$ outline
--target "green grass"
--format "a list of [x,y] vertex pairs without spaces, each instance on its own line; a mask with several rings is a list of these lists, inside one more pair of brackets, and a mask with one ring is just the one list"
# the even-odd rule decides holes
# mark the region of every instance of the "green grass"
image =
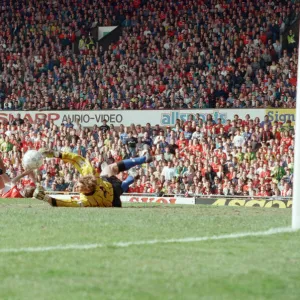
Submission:
[[53,299],[57,300],[82,299],[220,299],[300,299],[300,232],[278,234],[270,236],[196,242],[131,246],[126,248],[111,246],[116,242],[208,236],[234,233],[266,230],[272,228],[290,226],[291,216],[291,209],[252,208],[197,206],[175,206],[144,204],[128,205],[121,209],[95,209],[54,208],[34,200],[1,199],[0,204],[0,248],[11,248],[100,243],[108,245],[102,248],[87,250],[76,250],[27,253],[0,253],[0,299]]

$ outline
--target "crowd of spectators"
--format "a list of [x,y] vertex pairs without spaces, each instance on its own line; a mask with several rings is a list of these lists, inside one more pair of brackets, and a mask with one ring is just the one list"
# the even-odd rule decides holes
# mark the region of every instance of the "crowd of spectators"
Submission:
[[[296,71],[298,62],[295,33],[289,31],[287,48],[283,49],[279,35],[298,19],[300,8],[299,1],[287,0],[258,1],[254,0],[200,0],[196,1],[114,0],[103,1],[85,0],[2,0],[0,8],[0,86],[1,110],[112,109],[155,109],[225,107],[239,108],[248,107],[282,107],[291,108],[295,106]],[[91,29],[100,26],[117,26],[122,25],[123,33],[119,40],[104,51],[89,34]],[[78,40],[79,54],[73,54],[73,44]]]
[[[270,1],[206,0],[191,1],[119,0],[98,1],[86,0],[2,0],[0,8],[0,109],[5,110],[45,110],[156,109],[249,108],[272,107],[294,108],[296,101],[296,77],[298,60],[297,39],[291,29],[287,36],[287,47],[283,47],[281,36],[299,17],[300,2],[291,0],[274,0]],[[264,120],[247,118],[242,121],[237,114],[235,118],[222,125],[220,120],[212,120],[211,115],[205,120],[193,116],[186,122],[178,120],[174,128],[133,124],[129,127],[115,128],[106,124],[85,129],[77,122],[73,124],[71,120],[59,127],[50,122],[30,124],[29,120],[18,117],[8,124],[0,124],[0,152],[12,178],[22,171],[22,154],[29,149],[48,147],[55,150],[74,152],[88,158],[100,173],[102,165],[138,155],[146,148],[156,157],[151,164],[132,171],[139,179],[130,188],[130,192],[164,194],[209,195],[288,196],[292,195],[294,134],[292,124],[271,123],[266,116]],[[79,175],[69,164],[53,159],[46,161],[37,176],[47,190],[71,191]],[[122,26],[122,36],[105,51],[92,37],[90,31],[98,26]],[[74,53],[74,43],[78,44],[79,53]]]
[[[77,153],[87,158],[100,174],[103,164],[109,164],[123,159],[137,156],[146,149],[155,157],[153,162],[131,170],[130,174],[136,176],[137,181],[129,188],[129,193],[153,193],[157,195],[232,195],[270,197],[284,197],[292,195],[294,150],[294,129],[290,121],[283,124],[276,121],[271,123],[266,115],[263,121],[257,117],[252,119],[248,114],[242,121],[237,114],[233,120],[227,120],[226,124],[221,125],[221,120],[213,120],[210,114],[204,121],[197,114],[190,116],[186,122],[178,119],[174,127],[162,127],[148,123],[144,126],[133,124],[128,127],[122,125],[118,128],[108,125],[105,120],[101,126],[96,125],[91,129],[82,127],[78,122],[74,123],[70,120],[60,126],[48,122],[44,124],[32,124],[26,119],[22,120],[19,116],[8,124],[0,124],[0,149],[3,160],[7,167],[9,176],[14,177],[22,171],[22,155],[29,149],[37,149],[44,147],[60,151]],[[71,191],[79,176],[72,166],[56,159],[45,159],[44,164],[38,172],[38,178],[46,190],[65,191]],[[121,179],[126,179],[126,172],[121,175]]]

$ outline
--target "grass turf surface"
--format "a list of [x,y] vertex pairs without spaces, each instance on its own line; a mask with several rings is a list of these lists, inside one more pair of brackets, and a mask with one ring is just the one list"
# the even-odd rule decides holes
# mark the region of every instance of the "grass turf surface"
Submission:
[[124,242],[159,239],[197,237],[267,230],[271,228],[290,226],[291,218],[291,209],[229,207],[155,205],[143,204],[127,205],[122,209],[96,209],[53,208],[36,200],[19,199],[0,199],[0,249],[7,248],[40,247],[74,244],[86,244],[101,243],[107,247],[87,250],[59,250],[46,252],[24,253],[0,253],[0,299],[159,299],[299,299],[300,291],[300,232],[286,233],[269,236],[196,242],[130,246],[126,248],[110,246],[116,242]]

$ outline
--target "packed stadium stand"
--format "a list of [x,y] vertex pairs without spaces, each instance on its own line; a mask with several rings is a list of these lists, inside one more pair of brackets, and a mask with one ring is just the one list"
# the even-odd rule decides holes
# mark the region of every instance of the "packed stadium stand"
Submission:
[[[0,60],[1,80],[0,89],[2,110],[21,109],[25,110],[44,109],[150,109],[226,107],[240,108],[245,107],[284,107],[291,108],[295,106],[295,94],[297,55],[295,32],[288,35],[288,46],[282,50],[280,35],[299,17],[299,2],[278,0],[270,1],[145,1],[138,0],[132,1],[30,1],[21,0],[17,1],[2,1],[0,40]],[[93,27],[111,25],[122,25],[123,33],[119,40],[104,51],[89,33]],[[79,54],[72,54],[72,44],[79,38]]]
[[[291,122],[271,122],[267,115],[262,121],[253,114],[255,108],[295,108],[298,57],[297,38],[290,26],[298,20],[300,9],[299,1],[244,1],[156,1],[152,0],[114,1],[63,0],[59,1],[5,1],[1,2],[0,33],[0,87],[1,107],[2,111],[67,110],[140,110],[195,109],[195,114],[187,121],[177,120],[174,126],[166,127],[134,124],[117,128],[104,124],[97,124],[92,128],[83,128],[80,124],[70,120],[59,126],[49,122],[42,124],[38,122],[31,123],[27,118],[18,117],[0,125],[0,150],[11,178],[22,172],[21,157],[28,149],[38,149],[42,147],[78,153],[89,159],[100,172],[102,163],[109,163],[136,155],[147,146],[156,159],[151,165],[135,170],[139,178],[129,192],[162,194],[209,195],[234,195],[287,197],[292,195],[293,171],[294,130]],[[71,191],[78,174],[67,165],[52,160],[46,161],[40,172],[40,179],[47,190]],[[96,26],[122,26],[122,35],[105,50],[99,44],[90,33]],[[206,108],[217,109],[226,108],[237,109],[237,116],[224,124],[208,115],[206,119],[197,118],[196,112]],[[252,115],[241,119],[238,109],[251,109]],[[73,52],[75,43],[78,47],[78,53]],[[284,32],[287,46],[283,47]]]
[[[94,167],[100,172],[103,163],[109,164],[126,158],[133,157],[147,148],[155,158],[153,163],[134,170],[133,174],[140,178],[131,186],[129,193],[149,193],[175,195],[217,195],[268,196],[291,196],[293,179],[294,130],[290,120],[283,124],[276,121],[272,124],[266,115],[263,121],[249,116],[242,120],[237,114],[233,120],[228,120],[224,126],[220,121],[214,122],[209,114],[205,120],[191,116],[193,120],[183,121],[178,120],[174,128],[157,126],[133,124],[129,127],[112,128],[104,122],[101,126],[90,129],[82,129],[80,124],[74,124],[70,121],[63,125],[57,126],[52,123],[30,125],[28,119],[18,119],[6,128],[1,124],[1,133],[0,148],[4,162],[8,168],[8,173],[12,178],[22,170],[19,152],[23,153],[30,149],[38,149],[42,147],[47,147],[58,151],[78,153],[89,159]],[[78,180],[78,175],[70,165],[52,159],[44,162],[39,178],[46,190],[71,191],[74,184]],[[124,173],[125,179],[128,174]]]

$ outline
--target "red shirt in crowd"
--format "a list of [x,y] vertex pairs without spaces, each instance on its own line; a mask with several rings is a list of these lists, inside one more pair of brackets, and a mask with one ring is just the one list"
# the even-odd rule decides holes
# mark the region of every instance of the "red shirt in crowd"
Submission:
[[187,142],[184,138],[184,140],[178,140],[176,143],[179,148],[179,149],[183,149],[182,148],[187,146]]

